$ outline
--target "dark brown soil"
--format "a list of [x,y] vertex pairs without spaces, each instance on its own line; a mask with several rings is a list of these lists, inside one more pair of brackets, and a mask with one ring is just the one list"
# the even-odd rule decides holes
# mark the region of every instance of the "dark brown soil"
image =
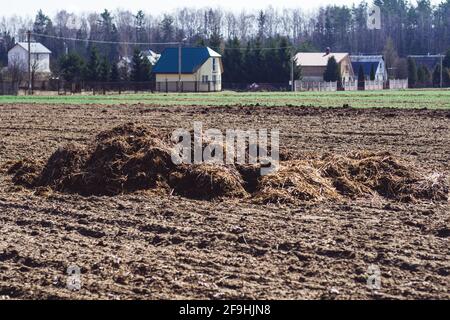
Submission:
[[[430,201],[430,194],[418,194],[409,202],[389,196],[389,191],[398,194],[397,184],[392,185],[372,174],[373,163],[364,162],[364,171],[355,172],[354,164],[337,158],[330,167],[330,158],[364,150],[376,153],[387,152],[426,172],[450,173],[450,111],[386,109],[382,110],[326,109],[291,107],[236,107],[73,106],[21,105],[0,105],[0,298],[104,298],[108,299],[213,298],[263,298],[312,299],[316,298],[411,299],[449,298],[450,271],[449,244],[450,206],[448,201]],[[209,201],[189,199],[174,192],[156,192],[154,187],[122,194],[116,190],[125,187],[119,181],[102,181],[103,176],[93,175],[91,185],[101,185],[116,196],[94,196],[95,192],[66,193],[65,188],[55,188],[49,183],[33,186],[34,181],[49,158],[54,160],[51,173],[45,174],[67,188],[80,186],[76,176],[68,180],[65,172],[55,170],[64,160],[76,167],[101,167],[98,163],[108,158],[112,149],[128,155],[130,145],[116,137],[130,132],[107,133],[97,138],[100,148],[90,166],[82,161],[86,149],[98,132],[126,123],[138,123],[154,129],[150,134],[161,141],[175,128],[191,129],[194,121],[204,121],[204,126],[222,129],[280,128],[282,145],[291,159],[323,158],[323,166],[310,168],[337,178],[334,186],[342,197],[335,201],[299,201],[277,205],[263,205],[246,199],[246,191],[259,192],[251,179],[245,179],[251,186],[241,182],[240,196]],[[82,272],[82,289],[73,293],[66,288],[66,268],[72,264],[78,265]],[[381,269],[381,289],[374,291],[367,288],[368,267],[374,264]],[[119,170],[127,170],[135,185],[149,180],[133,174],[147,155],[143,154]],[[206,189],[214,188],[208,170],[189,172],[182,180],[187,184],[200,175]],[[402,169],[388,159],[382,164],[396,169],[395,181],[417,177],[401,175]],[[253,168],[237,168],[242,176],[255,177]],[[348,184],[348,172],[356,173],[361,184]],[[366,191],[365,187],[378,192],[367,197],[351,196]],[[298,194],[308,200],[310,188],[297,188]],[[303,172],[303,168],[287,172],[286,178]],[[192,197],[204,198],[204,190],[200,189]],[[13,181],[15,176],[23,177],[25,181]],[[277,182],[271,181],[266,184],[271,188]]]

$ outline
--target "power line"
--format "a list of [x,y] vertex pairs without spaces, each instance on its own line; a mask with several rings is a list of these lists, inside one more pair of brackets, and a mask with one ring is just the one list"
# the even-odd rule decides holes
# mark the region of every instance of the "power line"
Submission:
[[[102,44],[130,45],[179,45],[181,42],[129,42],[111,41],[88,39],[84,39],[65,37],[49,35],[36,33],[30,33],[34,36],[43,37],[60,40],[71,41],[86,42]],[[293,49],[295,46],[286,46],[282,47],[262,47],[258,48],[252,47],[240,47],[226,48],[228,47],[223,48],[213,47],[213,49],[228,50],[252,50],[250,51],[259,50],[272,50],[289,49]]]
[[44,37],[49,38],[61,40],[73,41],[86,42],[96,43],[103,44],[134,45],[176,45],[180,43],[178,42],[162,42],[158,43],[154,42],[155,43],[149,42],[122,42],[98,40],[73,38],[57,36],[48,35],[35,33],[30,33],[34,36]]
[[[244,47],[228,48],[224,48],[221,50],[248,50],[252,51],[257,50],[263,50],[261,51],[268,50],[273,50],[288,49],[292,49],[295,47],[293,46],[286,46],[284,47],[260,47],[262,48],[254,47]],[[220,48],[214,47],[212,48],[215,49],[222,49]]]

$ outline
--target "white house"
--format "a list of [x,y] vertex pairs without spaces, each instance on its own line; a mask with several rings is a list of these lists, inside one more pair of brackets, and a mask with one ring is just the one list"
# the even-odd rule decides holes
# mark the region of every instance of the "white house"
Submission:
[[370,80],[370,76],[373,70],[375,76],[374,80],[381,81],[385,81],[388,79],[388,75],[386,67],[383,56],[379,55],[350,55],[352,66],[357,79],[360,67],[364,73],[365,80]]
[[[179,56],[179,48],[166,48],[162,53],[160,58],[154,67],[152,71],[156,76],[156,91],[176,91],[199,92],[222,91],[222,85],[221,80],[223,69],[221,55],[208,47],[183,47],[181,50],[181,56]],[[181,61],[181,66],[179,69],[179,61]],[[179,89],[179,83],[181,86]]]
[[[32,42],[30,45],[31,56],[30,59],[32,71],[39,73],[50,73],[50,57],[51,51],[40,43]],[[8,68],[18,68],[26,73],[28,70],[28,42],[18,42],[13,48],[9,50],[8,55]]]

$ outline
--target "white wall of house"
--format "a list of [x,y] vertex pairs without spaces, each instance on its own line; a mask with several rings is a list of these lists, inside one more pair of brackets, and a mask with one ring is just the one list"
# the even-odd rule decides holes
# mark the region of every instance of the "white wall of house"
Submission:
[[[222,67],[221,58],[215,57],[210,57],[195,73],[189,74],[181,74],[181,80],[183,83],[183,91],[221,91],[222,89],[221,77],[222,73]],[[177,91],[177,85],[179,78],[179,74],[156,74],[156,82],[161,83],[160,88],[161,91],[166,91],[166,87],[163,83],[168,82],[167,91]]]
[[[8,53],[8,67],[10,68],[17,67],[24,72],[28,72],[28,51],[22,47],[17,45],[11,49]],[[34,68],[37,73],[50,73],[50,53],[32,53],[30,58],[32,68]]]
[[387,71],[385,65],[384,60],[381,60],[376,71],[376,80],[383,81],[387,80],[388,79],[387,75]]

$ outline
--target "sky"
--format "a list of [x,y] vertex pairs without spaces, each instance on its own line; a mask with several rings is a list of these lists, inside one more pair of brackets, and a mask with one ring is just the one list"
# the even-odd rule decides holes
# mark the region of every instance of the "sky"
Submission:
[[[119,8],[130,10],[134,12],[141,9],[145,12],[156,14],[165,12],[169,12],[176,8],[185,7],[219,7],[225,9],[236,11],[241,11],[242,9],[253,10],[267,7],[270,5],[277,9],[299,7],[306,9],[313,9],[325,4],[349,5],[360,0],[277,0],[178,0],[80,0],[63,1],[59,0],[18,0],[14,1],[0,0],[0,2],[9,2],[1,5],[0,16],[7,16],[15,15],[24,16],[34,16],[40,8],[47,14],[51,16],[58,11],[63,9],[69,12],[83,12],[100,11],[106,8],[112,10]],[[434,4],[442,2],[439,0],[430,0]]]

